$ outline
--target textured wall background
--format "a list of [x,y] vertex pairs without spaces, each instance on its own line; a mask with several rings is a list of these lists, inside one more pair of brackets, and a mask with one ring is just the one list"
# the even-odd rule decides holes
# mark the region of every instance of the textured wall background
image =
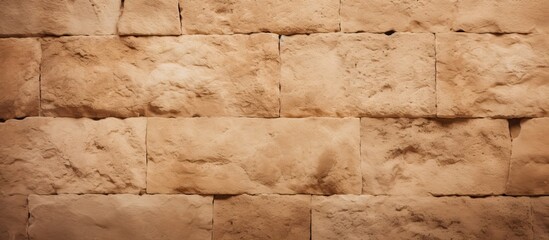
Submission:
[[113,239],[506,239],[549,239],[549,0],[180,0],[0,0],[0,147],[0,239],[72,240]]

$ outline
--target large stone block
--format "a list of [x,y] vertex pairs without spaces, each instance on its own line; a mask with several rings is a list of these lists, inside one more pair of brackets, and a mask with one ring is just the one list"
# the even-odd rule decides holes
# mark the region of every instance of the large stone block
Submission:
[[549,240],[549,197],[541,197],[539,198],[531,198],[532,206],[532,215],[533,219],[532,223],[533,225],[534,239],[539,240]]
[[27,221],[28,217],[27,200],[27,196],[19,195],[15,195],[13,196],[0,196],[0,239],[7,240],[27,240]]
[[270,32],[283,34],[325,32],[336,32],[339,28],[339,0],[276,0],[266,1],[246,0],[230,1],[208,0],[180,0],[183,32],[187,34],[224,34],[241,33]]
[[39,83],[41,56],[41,48],[38,40],[30,38],[17,39],[14,38],[0,39],[0,119],[6,119],[30,116],[39,116],[39,98],[40,90]]
[[169,240],[184,239],[195,240],[211,239],[212,219],[212,197],[184,195],[131,195],[120,194],[116,195],[64,195],[48,196],[30,195],[29,200],[29,207],[31,216],[28,229],[30,238],[38,240],[93,240],[98,239]]
[[282,69],[281,78],[281,115],[293,117],[317,116],[435,116],[435,61],[434,36],[430,34],[396,34],[389,36],[381,34],[315,34],[313,35],[299,35],[288,37],[282,37],[281,48]]
[[537,119],[522,120],[520,124],[520,130],[517,132],[518,136],[514,136],[512,143],[512,153],[509,177],[506,193],[512,195],[549,195],[549,118],[535,118]]
[[27,118],[23,120],[11,120],[0,124],[0,177],[0,194],[27,194],[31,193],[42,194],[67,193],[138,193],[145,189],[146,172],[146,156],[145,141],[146,119],[132,119],[120,120],[111,118],[97,121],[86,119],[44,118]]
[[237,116],[278,117],[279,71],[278,37],[273,34],[255,34],[249,35],[215,36],[151,37],[138,38],[132,37],[68,37],[47,40],[44,44],[44,59],[42,69],[42,108],[45,116],[91,117],[171,116]]
[[288,239],[297,240],[301,239],[306,240],[310,239],[310,221],[311,197],[308,195],[258,195],[254,196],[246,195],[239,195],[226,198],[216,198],[214,201],[214,230],[213,239]]
[[533,239],[530,215],[530,201],[525,198],[497,197],[485,198],[453,197],[436,198],[428,197],[416,197],[412,198],[379,196],[333,196],[329,197],[313,196],[312,209],[312,239],[332,239],[336,240],[343,239],[355,240],[362,239]]
[[514,34],[500,35],[451,33],[451,34],[437,34],[437,81],[438,117],[524,117],[549,116],[549,102],[547,98],[549,90],[549,35],[544,34],[522,35]]
[[181,25],[179,13],[178,0],[125,0],[123,11],[118,24],[118,30],[120,35],[181,35]]
[[359,152],[359,119],[337,119],[323,118],[289,119],[213,118],[199,118],[171,119],[151,118],[149,121],[147,139],[148,158],[147,193],[191,193],[210,194],[271,193],[292,194],[299,193],[322,194],[348,193],[359,194],[361,190]]
[[363,192],[376,195],[380,194],[401,195],[481,195],[504,194],[507,178],[510,158],[511,144],[507,121],[486,119],[452,120],[406,119],[378,119],[362,118],[361,123],[361,132]]
[[50,0],[46,1],[42,0],[2,0],[0,11],[0,36],[45,35],[98,35],[117,34],[116,26],[120,13],[121,1],[117,0]]

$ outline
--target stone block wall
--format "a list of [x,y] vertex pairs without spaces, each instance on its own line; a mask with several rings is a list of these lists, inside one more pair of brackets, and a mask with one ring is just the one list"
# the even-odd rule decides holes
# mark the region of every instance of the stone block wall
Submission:
[[62,240],[283,239],[549,239],[549,0],[226,0],[0,0],[0,240]]

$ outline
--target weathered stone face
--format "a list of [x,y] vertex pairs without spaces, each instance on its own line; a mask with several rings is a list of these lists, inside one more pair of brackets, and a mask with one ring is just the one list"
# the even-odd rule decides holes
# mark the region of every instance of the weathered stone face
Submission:
[[549,197],[542,197],[538,198],[531,198],[532,206],[532,216],[533,220],[532,220],[534,236],[533,240],[534,239],[546,240],[549,239]]
[[19,117],[34,116],[38,116],[39,112],[39,82],[41,54],[40,42],[37,39],[29,38],[20,39],[10,38],[0,39],[0,64],[1,68],[0,73],[0,119],[9,119]]
[[359,194],[361,189],[359,166],[359,119],[334,119],[324,118],[288,119],[213,118],[166,119],[153,118],[149,119],[147,140],[148,152],[148,168],[147,193],[192,193],[209,194],[274,193],[293,194],[297,193],[326,194],[344,193]]
[[278,38],[272,34],[256,34],[250,35],[215,36],[151,37],[144,38],[92,37],[72,37],[47,40],[44,44],[44,62],[42,68],[42,107],[45,116],[67,116],[98,117],[115,116],[120,117],[143,116],[239,116],[272,117],[278,116],[278,87],[279,71]]
[[446,239],[532,239],[532,232],[530,224],[530,204],[527,198],[491,198],[473,199],[466,197],[446,197],[442,198],[420,197],[351,196],[333,196],[329,197],[313,196],[312,209],[312,239]]
[[434,36],[430,34],[397,34],[390,36],[375,34],[316,34],[314,35],[299,35],[282,38],[281,47],[282,68],[281,73],[281,115],[287,117],[329,116],[433,116],[435,112],[435,83]]
[[101,35],[116,34],[116,26],[120,13],[121,1],[113,0],[73,0],[69,1],[63,0],[50,0],[46,1],[40,0],[4,0],[0,9],[0,36],[39,35]]
[[145,139],[146,119],[132,119],[120,120],[111,118],[97,121],[86,119],[44,118],[28,118],[24,120],[11,120],[0,124],[0,186],[0,194],[28,194],[32,193],[41,194],[68,193],[139,193],[145,189],[145,164],[146,160]]
[[513,137],[512,150],[512,155],[509,176],[509,180],[506,193],[513,195],[545,195],[549,193],[549,118],[538,118],[521,121],[518,136]]
[[152,240],[161,239],[171,240],[180,239],[194,239],[199,240],[211,238],[212,210],[212,197],[181,195],[163,195],[145,196],[119,194],[121,195],[66,195],[46,196],[32,195],[28,198],[31,217],[29,225],[29,235],[31,239],[52,240],[62,239],[71,240],[118,239]]
[[438,34],[436,38],[437,42],[437,81],[438,117],[503,117],[507,118],[520,117],[533,117],[548,116],[549,110],[549,102],[546,95],[549,91],[549,68],[547,68],[549,56],[549,36],[544,34],[524,35],[512,34],[499,36],[488,34],[467,34],[454,33],[450,34]]
[[122,35],[181,35],[181,28],[178,3],[178,0],[156,0],[152,1],[148,0],[124,0],[124,8],[118,24],[118,32]]
[[226,34],[239,33],[270,32],[282,34],[324,32],[336,32],[339,28],[339,0],[279,0],[263,1],[247,0],[229,1],[207,0],[180,0],[183,33],[188,34]]
[[362,118],[361,123],[361,132],[363,193],[371,194],[410,195],[426,195],[430,194],[441,195],[480,195],[503,194],[508,173],[511,145],[507,121],[487,119],[453,120],[401,119],[380,119]]
[[27,205],[27,196],[19,195],[13,196],[0,196],[0,239],[13,240],[26,240],[27,236],[26,231],[28,214]]
[[214,208],[214,230],[213,239],[293,239],[297,240],[301,239],[306,240],[310,239],[310,210],[311,196],[307,195],[258,195],[254,196],[246,195],[241,195],[232,197],[215,199]]

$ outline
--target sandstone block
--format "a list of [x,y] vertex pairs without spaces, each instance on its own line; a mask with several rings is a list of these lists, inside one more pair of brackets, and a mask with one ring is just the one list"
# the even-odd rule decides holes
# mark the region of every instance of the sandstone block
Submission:
[[30,116],[39,116],[39,94],[40,90],[39,83],[41,55],[41,49],[39,41],[35,39],[27,38],[16,39],[12,38],[0,39],[0,119],[6,119]]
[[537,118],[535,119],[523,120],[520,124],[520,131],[517,136],[513,138],[512,147],[512,153],[509,177],[506,193],[513,195],[549,195],[549,118]]
[[359,119],[337,119],[323,118],[289,119],[211,118],[162,119],[153,117],[149,121],[147,137],[148,155],[147,193],[191,193],[210,194],[271,193],[292,194],[299,193],[322,194],[349,193],[359,194],[361,186],[359,164]]
[[44,59],[42,69],[42,108],[45,116],[97,117],[165,116],[233,116],[278,117],[279,68],[278,37],[273,34],[255,34],[249,35],[215,36],[151,37],[142,38],[128,37],[68,37],[47,40],[44,44]]
[[118,32],[122,35],[181,35],[181,24],[179,14],[178,0],[125,0],[123,11],[118,24]]
[[144,240],[207,239],[211,239],[212,217],[212,197],[184,195],[131,195],[119,194],[117,195],[66,195],[48,196],[30,195],[29,200],[30,215],[29,233],[30,239],[51,240],[63,239],[68,240],[121,239]]
[[26,233],[28,213],[27,206],[27,196],[19,195],[12,196],[0,196],[0,239],[7,240],[27,240],[27,233]]
[[542,197],[540,198],[531,198],[532,206],[533,223],[533,227],[534,239],[545,240],[549,240],[549,197]]
[[546,95],[549,91],[549,36],[544,34],[524,35],[510,34],[498,36],[489,34],[468,34],[453,33],[437,35],[437,75],[438,117],[526,117],[549,116],[549,102]]
[[325,32],[336,32],[339,28],[339,0],[279,0],[263,1],[249,0],[229,1],[207,0],[180,0],[180,4],[182,20],[183,33],[188,34],[224,34],[241,33],[270,32],[283,34],[302,33]]
[[308,195],[259,195],[255,196],[245,195],[232,196],[234,197],[214,199],[214,230],[213,239],[299,239],[308,240],[310,236],[310,211],[311,197]]
[[341,0],[341,27],[343,32],[357,32],[361,31],[370,32],[384,32],[388,31],[407,32],[445,32],[450,31],[457,11],[457,4],[458,0],[418,0],[414,1],[402,0],[394,0],[390,1],[384,0]]
[[282,70],[281,77],[281,115],[296,117],[313,116],[433,116],[435,112],[435,81],[434,36],[430,34],[397,34],[390,36],[379,34],[316,34],[308,36],[301,35],[282,38],[281,47]]
[[40,0],[4,0],[0,9],[0,36],[43,35],[101,35],[116,34],[116,26],[120,13],[121,1],[115,0],[50,0],[46,1]]
[[440,195],[477,195],[504,194],[510,158],[511,144],[507,121],[486,119],[452,120],[404,119],[376,119],[362,118],[361,123],[361,131],[363,192],[376,195],[380,194],[401,195],[425,195],[429,194]]
[[312,207],[312,239],[408,239],[532,239],[532,232],[530,222],[530,202],[524,198],[512,198],[506,197],[473,199],[466,197],[446,197],[442,198],[422,197],[408,198],[404,197],[368,196],[333,196],[327,197],[313,196]]
[[144,190],[146,163],[145,139],[146,119],[132,119],[120,120],[111,118],[97,121],[86,119],[44,118],[27,118],[23,120],[11,120],[0,124],[0,178],[0,194],[27,194],[31,193],[42,194],[65,193],[138,193]]

